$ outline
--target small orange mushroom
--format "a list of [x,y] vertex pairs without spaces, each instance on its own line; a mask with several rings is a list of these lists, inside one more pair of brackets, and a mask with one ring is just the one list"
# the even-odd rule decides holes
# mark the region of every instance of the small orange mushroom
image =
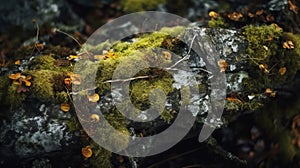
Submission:
[[218,61],[218,65],[220,69],[220,72],[225,72],[227,68],[227,64],[225,60],[223,59],[221,59]]
[[294,43],[293,42],[289,40],[289,41],[284,42],[282,45],[283,48],[286,49],[294,49]]
[[287,70],[286,67],[281,67],[283,68],[280,68],[278,72],[279,72],[280,75],[284,75],[285,74]]
[[80,85],[81,83],[81,78],[79,74],[70,74],[70,76],[71,80],[74,85]]
[[17,73],[15,74],[10,74],[8,77],[11,79],[13,79],[13,84],[18,85],[22,85],[22,82],[26,83],[25,84],[25,86],[29,86],[27,87],[31,86],[31,82],[29,81],[32,77],[30,75],[26,76],[25,75],[21,75],[21,73]]
[[276,93],[277,92],[275,92],[271,89],[270,88],[266,88],[265,93],[266,94],[270,97],[275,97]]
[[65,77],[64,82],[66,86],[70,86],[71,84],[71,78],[66,78]]
[[15,63],[15,65],[20,65],[21,63],[21,61],[20,60],[16,60]]
[[242,19],[243,15],[243,14],[238,12],[234,12],[232,13],[227,15],[227,17],[231,20],[235,21],[239,21],[241,17]]
[[92,150],[89,145],[85,147],[83,147],[81,151],[82,151],[82,155],[86,158],[90,158],[91,157],[93,153]]
[[80,59],[79,58],[79,56],[75,55],[69,55],[68,60]]
[[100,119],[99,115],[95,114],[91,114],[93,115],[90,115],[90,119],[94,122],[99,122],[100,120]]
[[210,11],[212,12],[209,12],[209,17],[213,18],[214,19],[218,18],[219,16],[220,15],[216,12],[214,11]]
[[172,54],[171,53],[167,51],[163,51],[163,52],[165,59],[170,60],[171,60],[172,56]]
[[96,93],[90,96],[87,96],[89,100],[89,101],[93,102],[97,102],[100,98],[98,94]]
[[270,71],[268,69],[268,65],[266,64],[260,64],[259,67],[259,69],[263,71],[265,74],[269,74]]
[[64,112],[68,112],[70,109],[70,105],[67,103],[63,103],[60,105],[60,109]]
[[14,74],[10,74],[9,77],[11,79],[16,80],[20,78],[21,77],[21,73],[18,73]]

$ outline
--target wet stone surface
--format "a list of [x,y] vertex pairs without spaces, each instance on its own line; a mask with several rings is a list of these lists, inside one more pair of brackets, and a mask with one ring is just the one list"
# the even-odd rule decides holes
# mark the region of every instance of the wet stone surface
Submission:
[[30,161],[33,157],[50,156],[54,153],[66,149],[70,152],[78,142],[78,137],[73,133],[69,132],[66,123],[63,121],[70,119],[70,113],[65,113],[60,110],[58,105],[47,105],[39,103],[28,108],[24,103],[24,106],[17,109],[9,122],[2,120],[0,129],[1,131],[0,137],[1,147],[1,163],[4,165],[8,164],[7,162],[14,160],[13,156],[18,158],[14,159],[27,160]]

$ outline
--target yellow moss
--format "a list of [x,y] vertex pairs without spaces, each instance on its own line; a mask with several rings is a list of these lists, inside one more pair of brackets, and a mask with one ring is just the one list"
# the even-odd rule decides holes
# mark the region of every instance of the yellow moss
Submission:
[[155,10],[158,6],[160,4],[165,4],[166,2],[166,0],[153,0],[149,1],[135,0],[122,0],[121,3],[124,11],[129,13],[134,12],[144,11],[147,10]]
[[163,121],[169,124],[170,124],[171,120],[174,118],[174,114],[170,111],[165,110],[161,113],[160,117]]

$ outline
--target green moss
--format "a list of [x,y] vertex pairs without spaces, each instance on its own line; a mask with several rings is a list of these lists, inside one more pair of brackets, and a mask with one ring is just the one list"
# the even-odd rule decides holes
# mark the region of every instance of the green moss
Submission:
[[32,95],[33,93],[33,97],[38,99],[42,101],[53,101],[54,99],[55,92],[54,91],[54,82],[56,81],[53,81],[54,76],[59,74],[59,72],[48,70],[32,70],[34,71],[29,71],[33,78],[32,82],[31,91]]
[[300,36],[299,34],[285,33],[283,35],[283,41],[292,41],[294,45],[294,49],[283,49],[283,52],[281,56],[279,57],[282,59],[281,66],[285,66],[287,69],[287,71],[285,75],[283,76],[287,79],[293,79],[293,78],[299,70],[300,68]]
[[255,26],[251,25],[247,26],[244,27],[244,35],[245,35],[248,42],[247,53],[248,53],[250,58],[253,62],[252,63],[256,64],[257,63],[261,64],[262,63],[267,63],[270,58],[271,55],[275,55],[278,47],[278,44],[275,42],[281,37],[282,33],[282,29],[275,25],[276,24],[270,24],[272,25]]
[[79,122],[77,117],[75,116],[74,115],[71,119],[66,121],[67,126],[70,132],[77,131],[80,129],[81,129],[81,124]]
[[4,99],[7,93],[8,88],[11,81],[10,80],[7,76],[0,76],[0,102],[1,102],[0,104],[2,104],[3,97]]
[[108,168],[112,167],[110,159],[112,154],[110,151],[108,151],[97,144],[98,143],[92,142],[91,145],[90,145],[93,152],[93,154],[90,160],[91,167],[98,168]]
[[285,163],[289,162],[293,159],[296,154],[296,146],[292,143],[292,139],[291,130],[286,128],[290,126],[286,123],[291,123],[293,117],[299,113],[300,107],[300,99],[297,99],[292,102],[288,99],[289,103],[285,102],[279,102],[275,101],[265,104],[264,108],[258,111],[255,114],[256,123],[266,132],[269,139],[273,142],[278,143],[279,147],[279,154],[277,159],[281,161],[279,162]]
[[209,19],[208,25],[209,27],[214,28],[228,28],[229,26],[229,25],[225,20],[223,17],[219,16],[218,17],[214,19],[214,18],[210,20]]
[[225,107],[226,111],[234,112],[247,111],[256,111],[261,108],[263,107],[263,102],[262,104],[261,100],[253,99],[254,100],[244,101],[246,102],[238,101],[229,101],[227,100],[225,104]]
[[60,104],[66,102],[70,101],[69,100],[69,97],[67,93],[64,91],[60,92],[56,92],[55,95],[55,102]]
[[166,0],[155,0],[149,1],[133,0],[122,0],[121,3],[124,11],[129,13],[134,12],[136,12],[148,10],[155,10],[158,6],[160,4],[165,4],[166,2]]
[[56,68],[55,64],[55,60],[52,55],[45,55],[41,56],[37,56],[35,59],[34,58],[30,64],[30,69],[38,70],[41,69],[48,70],[52,70]]
[[132,82],[131,88],[130,95],[135,105],[147,103],[149,106],[149,100],[148,100],[150,92],[154,89],[159,89],[163,91],[165,95],[167,95],[173,91],[172,85],[173,81],[173,78],[167,77],[165,78],[159,79],[151,81],[147,80],[142,80],[134,82]]
[[97,54],[101,55],[103,51],[104,50],[108,50],[111,45],[111,44],[107,39],[106,41],[95,46],[88,44],[84,44],[80,51],[81,52],[89,51],[87,52],[95,54],[99,55]]
[[9,104],[13,107],[16,107],[22,103],[26,98],[27,97],[25,93],[17,93],[17,89],[18,85],[13,85],[13,84],[9,86],[7,92],[6,103],[4,104]]
[[126,129],[127,124],[126,124],[124,116],[116,111],[116,109],[112,108],[109,114],[105,114],[105,119],[108,121],[109,125],[108,125],[104,123],[100,123],[100,126],[95,135],[95,139],[99,139],[99,140],[104,142],[114,149],[112,150],[114,151],[121,151],[128,147],[129,139],[128,137],[122,135],[126,135],[129,136],[130,134],[127,128]]
[[170,124],[171,121],[174,117],[174,115],[172,111],[169,111],[165,110],[161,113],[160,117],[163,121],[169,124]]

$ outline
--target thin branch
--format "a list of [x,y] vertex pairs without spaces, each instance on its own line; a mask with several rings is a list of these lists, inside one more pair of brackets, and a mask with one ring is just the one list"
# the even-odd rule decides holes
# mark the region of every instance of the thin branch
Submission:
[[195,39],[197,37],[197,33],[196,35],[194,35],[193,39],[192,39],[188,53],[181,59],[171,66],[165,69],[167,70],[171,69],[176,66],[183,61],[187,60],[188,58],[189,60],[191,50]]
[[76,92],[75,91],[68,93],[71,95],[75,95],[79,94],[79,92],[91,91],[96,89],[99,87],[94,86],[96,87],[86,89]]
[[63,34],[71,38],[82,48],[82,45],[76,38],[69,34],[59,29],[55,28],[54,29],[53,31],[56,32],[58,32]]
[[139,76],[130,78],[124,79],[122,79],[108,80],[102,83],[107,83],[122,82],[126,82],[138,79],[143,79],[151,77],[149,76]]

